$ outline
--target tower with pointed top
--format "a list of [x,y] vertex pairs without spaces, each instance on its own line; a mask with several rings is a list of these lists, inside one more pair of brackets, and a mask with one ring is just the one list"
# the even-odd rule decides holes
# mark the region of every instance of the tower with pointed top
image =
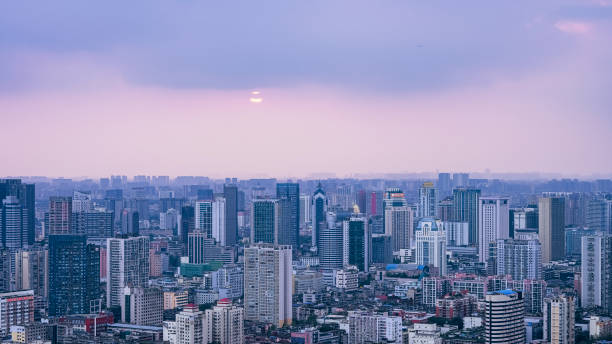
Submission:
[[322,223],[326,221],[326,217],[328,201],[325,192],[322,187],[320,181],[313,195],[312,200],[312,210],[311,214],[312,218],[312,246],[317,248],[317,251],[319,248],[319,242],[320,234]]

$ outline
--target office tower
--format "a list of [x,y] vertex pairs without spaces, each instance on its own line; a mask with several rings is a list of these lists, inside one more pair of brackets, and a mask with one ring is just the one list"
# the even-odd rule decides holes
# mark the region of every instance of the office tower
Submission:
[[280,222],[280,208],[278,200],[272,199],[256,199],[252,201],[251,210],[251,243],[278,243],[278,239]]
[[447,246],[467,246],[469,242],[469,226],[467,222],[459,222],[445,221],[441,221],[439,224],[446,234],[446,238]]
[[49,308],[48,315],[53,316],[60,316],[70,314],[79,314],[90,313],[90,302],[100,298],[99,286],[100,282],[100,256],[99,247],[86,243],[86,235],[64,234],[50,234],[49,239],[49,265],[48,269],[49,279],[48,285],[49,301]]
[[439,274],[443,276],[446,274],[447,261],[446,256],[446,235],[442,229],[438,227],[436,220],[432,218],[424,218],[419,221],[416,232],[416,263],[420,265],[432,265],[439,269]]
[[8,196],[2,200],[2,207],[0,207],[0,232],[1,236],[0,247],[4,247],[10,249],[18,249],[28,245],[28,213],[21,205],[16,196]]
[[232,184],[224,184],[223,191],[225,202],[225,246],[231,246],[235,245],[238,241],[238,189],[236,185]]
[[286,245],[291,245],[295,249],[299,248],[299,227],[300,202],[299,183],[278,183],[276,186],[276,196],[279,201],[284,201],[286,202],[282,209],[281,214],[283,226],[281,226],[279,236],[279,244]]
[[163,293],[160,289],[153,287],[133,287],[125,286],[122,290],[120,301],[121,311],[121,322],[144,326],[161,326],[163,319]]
[[244,343],[244,330],[243,326],[244,318],[244,308],[232,305],[232,300],[225,298],[218,301],[216,306],[211,309],[206,310],[205,317],[209,333],[208,337],[210,342],[214,343],[235,344],[240,344]]
[[72,229],[75,234],[86,234],[90,238],[106,238],[114,236],[114,212],[93,210],[89,212],[72,212]]
[[461,187],[465,187],[469,186],[469,174],[467,173],[453,173],[453,177],[452,181],[455,188]]
[[437,190],[432,182],[425,182],[419,189],[419,199],[418,216],[419,218],[430,217],[436,217],[437,199]]
[[485,343],[490,344],[496,343],[513,344],[520,344],[525,343],[525,327],[524,320],[525,306],[522,293],[511,290],[503,290],[488,293],[485,298],[485,314],[484,318],[485,336]]
[[160,213],[160,229],[165,230],[170,230],[176,235],[180,234],[177,231],[179,224],[180,215],[175,208],[170,208],[165,211]]
[[25,291],[20,291],[5,293],[0,293],[0,337],[6,337],[10,332],[11,326],[20,325],[26,325],[34,323],[34,295],[32,290],[23,290]]
[[368,213],[367,204],[367,192],[364,190],[359,190],[356,195],[356,204],[360,210],[360,213],[366,214]]
[[[35,298],[36,311],[46,310],[47,306],[48,292],[48,249],[41,247],[31,247],[26,249],[20,249],[14,252],[12,261],[14,266],[14,290],[33,290]],[[7,257],[8,261],[12,260]]]
[[451,177],[450,173],[439,173],[438,176],[438,185],[437,183],[438,188],[441,198],[446,197],[450,195],[452,190]]
[[228,298],[232,299],[242,297],[244,290],[244,274],[241,266],[232,264],[225,264],[223,267],[212,273],[212,289],[219,291],[219,299]]
[[612,235],[599,233],[599,234],[583,236],[582,239],[581,262],[581,308],[602,307],[607,314],[612,312],[612,273]]
[[336,213],[328,212],[326,221],[320,221],[319,250],[319,255],[320,267],[322,270],[327,272],[343,268],[343,228],[336,226]]
[[188,250],[189,263],[196,264],[204,264],[206,260],[205,257],[205,252],[215,246],[214,238],[209,238],[205,233],[199,230],[197,230],[188,234]]
[[488,259],[489,245],[496,242],[499,239],[509,239],[509,199],[505,197],[480,197],[478,204],[478,249],[479,261],[487,264]]
[[573,296],[567,296],[564,295],[544,300],[543,315],[543,338],[545,342],[553,344],[571,344],[575,343],[575,317],[574,300]]
[[541,246],[538,240],[525,240],[501,239],[496,242],[496,270],[498,275],[511,275],[514,280],[538,280],[542,278]]
[[78,213],[79,212],[89,212],[93,210],[93,205],[91,193],[89,192],[74,191],[72,198],[72,212]]
[[392,243],[392,248],[394,252],[402,249],[406,249],[411,247],[414,220],[413,219],[413,212],[411,208],[407,206],[388,206],[385,210],[384,224],[385,228],[384,234],[391,237]]
[[348,219],[343,221],[343,238],[344,266],[353,265],[357,267],[359,271],[363,271],[368,272],[371,259],[371,234],[369,230],[367,219],[360,214],[354,214]]
[[334,205],[339,207],[343,210],[347,210],[351,209],[354,203],[354,199],[352,191],[352,186],[350,185],[343,184],[336,187],[336,193],[333,195]]
[[397,316],[389,316],[385,314],[378,314],[367,312],[361,312],[353,311],[349,312],[348,321],[349,325],[348,338],[348,344],[384,343],[403,343],[402,330],[402,318]]
[[469,188],[457,188],[453,190],[453,199],[454,221],[463,222],[467,222],[469,229],[469,244],[473,245],[477,244],[478,236],[478,211],[480,194],[480,190]]
[[12,254],[11,250],[4,248],[0,248],[0,292],[7,292],[15,289],[11,285],[13,273],[12,271]]
[[197,344],[208,343],[208,331],[205,327],[206,323],[204,320],[204,313],[198,310],[198,306],[193,304],[187,304],[180,313],[175,316],[176,334],[176,344]]
[[539,239],[542,246],[542,263],[546,264],[551,261],[563,259],[565,251],[565,213],[565,199],[561,197],[541,197],[538,202],[539,218]]
[[290,246],[282,245],[256,244],[244,249],[244,283],[245,289],[244,293],[245,319],[258,322],[272,324],[279,327],[292,324],[292,250]]
[[594,198],[587,201],[586,218],[586,226],[591,230],[599,231],[603,232],[610,233],[612,228],[610,218],[612,207],[612,201],[598,198]]
[[384,265],[393,263],[393,256],[392,243],[391,236],[386,235],[382,234],[372,234],[372,263],[377,264],[382,264]]
[[205,201],[197,201],[195,204],[195,229],[199,230],[206,234],[208,237],[212,237],[212,219],[213,209],[212,211],[213,203],[212,199]]
[[307,224],[311,223],[311,209],[312,211],[311,203],[311,199],[310,195],[307,195],[304,194],[300,195],[300,226],[305,228]]
[[22,221],[25,226],[27,234],[27,241],[24,241],[24,245],[33,245],[35,240],[35,227],[36,223],[35,210],[35,184],[23,184],[20,179],[0,179],[0,204],[8,196],[14,196],[18,199],[22,209],[22,211],[26,213],[26,219]]
[[189,233],[195,230],[195,211],[194,207],[190,206],[183,206],[181,210],[180,226],[179,231],[179,237],[185,252],[187,251],[188,243],[188,233]]
[[438,202],[436,217],[444,222],[450,222],[455,221],[454,218],[455,214],[454,209],[454,202],[452,197],[447,197]]
[[126,286],[135,287],[147,287],[149,279],[149,254],[150,246],[148,237],[131,237],[127,238],[108,238],[106,247],[107,253],[106,261],[107,271],[107,285],[106,289],[107,307],[120,305],[121,293]]
[[125,235],[134,236],[139,236],[139,226],[140,216],[139,212],[131,209],[123,209],[121,213],[120,219],[121,227],[121,234]]
[[48,226],[49,230],[49,234],[74,234],[71,227],[72,223],[72,197],[51,197],[49,201],[49,222]]
[[312,209],[311,213],[312,219],[312,246],[320,249],[319,244],[319,239],[321,228],[322,223],[326,221],[327,205],[327,198],[325,193],[322,188],[321,184],[319,183],[312,197]]
[[227,246],[227,234],[226,213],[226,209],[227,203],[225,197],[216,197],[212,205],[212,237],[222,246]]

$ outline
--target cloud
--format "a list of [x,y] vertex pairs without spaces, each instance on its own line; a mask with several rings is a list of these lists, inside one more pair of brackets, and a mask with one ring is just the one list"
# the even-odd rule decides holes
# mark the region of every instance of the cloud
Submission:
[[586,22],[581,21],[577,21],[561,20],[562,21],[557,21],[554,25],[558,30],[566,33],[580,35],[584,35],[590,33],[593,29],[593,24]]

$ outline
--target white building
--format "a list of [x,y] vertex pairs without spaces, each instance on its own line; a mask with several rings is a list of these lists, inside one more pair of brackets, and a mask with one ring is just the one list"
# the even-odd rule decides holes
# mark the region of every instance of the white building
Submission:
[[209,238],[212,237],[213,205],[213,201],[197,201],[194,208],[195,214],[195,228],[205,233]]
[[419,189],[419,199],[418,216],[419,218],[430,217],[436,217],[437,201],[437,190],[432,182],[425,182]]
[[478,204],[478,249],[479,261],[486,264],[489,257],[489,247],[490,243],[494,243],[499,239],[509,239],[509,199],[506,197],[480,197]]
[[341,289],[345,291],[352,291],[357,290],[359,286],[358,271],[355,267],[350,267],[346,269],[335,270],[335,287]]
[[91,193],[87,192],[74,191],[72,199],[72,212],[89,212],[93,211],[93,205]]
[[408,330],[408,336],[410,344],[441,344],[442,340],[440,330],[436,324],[415,323],[412,328]]
[[176,340],[173,344],[196,344],[209,343],[208,332],[207,324],[204,317],[204,313],[198,310],[198,306],[190,304],[185,306],[183,311],[176,315],[175,319],[176,325]]
[[226,202],[225,198],[221,197],[216,197],[212,205],[212,235],[218,243],[222,246],[226,246],[227,242],[226,233],[227,233],[226,228]]
[[107,238],[107,253],[106,257],[107,285],[106,291],[107,301],[107,306],[117,306],[121,304],[120,298],[124,287],[128,286],[135,287],[147,287],[149,279],[150,268],[149,265],[149,237],[141,237],[117,238]]
[[265,323],[273,324],[279,327],[292,324],[292,250],[290,245],[257,244],[244,249],[244,293],[245,319]]
[[446,238],[447,246],[469,246],[469,224],[470,223],[466,222],[443,221],[439,223],[446,234]]
[[221,299],[213,309],[206,310],[205,316],[207,324],[205,327],[208,331],[208,343],[239,344],[244,343],[244,330],[243,326],[244,320],[244,309],[241,307],[233,306],[231,300],[227,299]]
[[[610,279],[612,278],[611,273],[612,268],[609,263],[612,247],[612,236],[605,234],[582,236],[581,259],[581,305],[583,308],[594,307],[606,307],[610,302],[609,298],[612,297],[606,292]],[[611,311],[607,308],[606,311]]]
[[393,253],[402,249],[406,249],[411,248],[412,241],[413,225],[414,222],[412,209],[408,205],[395,206],[390,201],[384,211],[384,227],[385,235],[391,236],[392,246]]
[[348,342],[350,344],[380,343],[385,342],[391,342],[399,344],[403,343],[402,330],[402,321],[401,317],[393,316],[389,316],[385,314],[378,314],[363,312],[349,312],[348,321],[349,321]]
[[510,290],[500,290],[502,291],[491,292],[486,295],[485,300],[485,317],[484,321],[485,333],[485,343],[489,344],[494,343],[521,344],[525,343],[526,334],[524,320],[525,304],[522,293]]
[[129,323],[137,325],[152,326],[159,326],[163,321],[163,293],[159,288],[125,287],[122,292],[121,303],[121,321],[124,323]]
[[540,280],[542,276],[542,257],[541,246],[538,240],[523,240],[503,239],[497,241],[497,252],[496,263],[497,275],[511,275],[514,280]]
[[440,270],[439,272],[442,276],[446,274],[447,261],[446,252],[446,234],[440,227],[439,229],[437,222],[432,218],[424,218],[419,221],[416,233],[416,263],[420,265],[432,265]]

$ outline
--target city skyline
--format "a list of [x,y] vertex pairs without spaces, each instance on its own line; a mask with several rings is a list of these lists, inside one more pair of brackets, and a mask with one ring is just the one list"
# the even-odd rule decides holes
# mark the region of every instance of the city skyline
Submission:
[[83,4],[73,1],[31,5],[12,2],[0,4],[0,31],[8,33],[0,39],[0,119],[7,128],[4,141],[21,143],[1,151],[0,175],[102,176],[117,173],[133,175],[150,171],[163,175],[239,175],[245,173],[288,176],[330,171],[343,175],[355,173],[451,170],[536,171],[574,175],[612,174],[612,161],[607,156],[607,134],[612,129],[610,79],[612,2],[566,0],[504,4],[479,1],[468,4],[390,2],[382,5],[360,0],[349,4],[323,2],[233,5],[184,3],[166,7],[162,2],[122,4],[120,12],[105,4]]

